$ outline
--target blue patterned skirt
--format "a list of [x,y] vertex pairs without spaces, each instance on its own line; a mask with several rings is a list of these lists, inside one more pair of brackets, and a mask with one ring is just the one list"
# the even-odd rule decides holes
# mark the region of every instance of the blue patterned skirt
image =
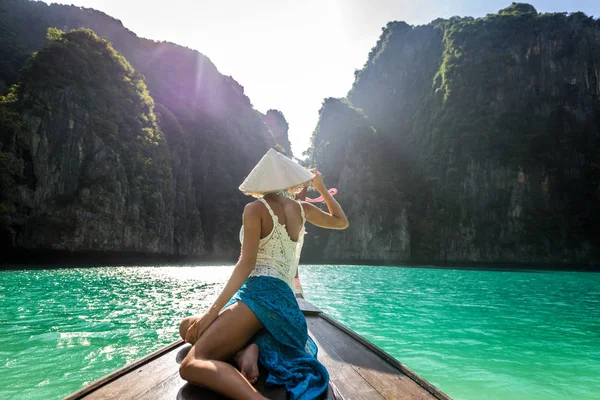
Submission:
[[269,373],[266,381],[266,385],[283,385],[290,394],[290,400],[313,400],[319,398],[327,389],[329,378],[327,370],[317,359],[317,347],[312,339],[308,335],[306,320],[299,308],[293,292],[289,286],[281,279],[267,276],[252,276],[247,279],[240,289],[227,304],[224,308],[240,300],[249,307],[264,326],[265,330],[255,336],[253,340],[259,347],[259,361]]

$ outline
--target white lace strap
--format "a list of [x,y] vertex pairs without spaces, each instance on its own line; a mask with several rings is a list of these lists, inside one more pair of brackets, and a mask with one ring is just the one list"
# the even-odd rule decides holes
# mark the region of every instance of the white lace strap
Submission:
[[258,200],[262,202],[266,207],[270,214],[273,219],[274,219],[275,215],[273,211],[267,201],[263,198],[259,198]]
[[301,200],[297,200],[298,205],[299,204],[301,212],[302,219],[303,225],[306,221],[305,212],[303,207],[302,202]]

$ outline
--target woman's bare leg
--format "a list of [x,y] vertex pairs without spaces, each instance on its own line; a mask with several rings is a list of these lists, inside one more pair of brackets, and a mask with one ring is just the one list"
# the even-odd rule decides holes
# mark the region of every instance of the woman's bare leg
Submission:
[[[252,343],[240,350],[235,354],[234,359],[238,366],[241,373],[251,384],[255,384],[258,380],[259,376],[258,358],[259,354],[259,347],[255,344]],[[200,316],[192,316],[184,319],[180,324],[180,335],[182,339],[185,339],[186,334],[189,327],[196,319],[200,318]]]
[[[252,343],[235,353],[234,360],[237,364],[241,373],[251,384],[255,384],[258,380],[259,376],[258,358],[259,354],[259,349],[257,345]],[[189,327],[196,319],[200,318],[200,316],[192,316],[184,319],[180,324],[179,330],[181,338],[185,339],[186,334]]]
[[192,347],[180,366],[180,374],[183,379],[193,384],[206,387],[229,398],[247,400],[256,399],[265,400],[239,371],[225,361],[230,359],[250,341],[252,337],[262,329],[262,325],[251,310],[243,302],[237,302],[223,311],[200,337]]

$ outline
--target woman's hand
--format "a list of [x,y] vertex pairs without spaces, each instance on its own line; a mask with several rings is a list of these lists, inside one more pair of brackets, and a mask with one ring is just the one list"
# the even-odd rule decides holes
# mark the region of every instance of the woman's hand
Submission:
[[202,316],[196,319],[189,327],[186,334],[185,338],[185,342],[194,345],[197,340],[199,339],[202,334],[212,323],[216,317],[211,312],[207,312]]
[[323,182],[323,175],[316,169],[309,170],[316,176],[311,181],[312,186],[319,191],[322,196],[324,201],[328,207],[329,213],[325,212],[319,208],[307,202],[302,203],[305,213],[307,221],[308,221],[317,226],[330,229],[346,229],[349,225],[348,221],[340,205],[331,195]]
[[323,181],[323,176],[321,172],[320,172],[315,168],[309,170],[316,176],[310,181],[312,186],[318,191],[322,193],[323,191],[327,191],[327,189]]

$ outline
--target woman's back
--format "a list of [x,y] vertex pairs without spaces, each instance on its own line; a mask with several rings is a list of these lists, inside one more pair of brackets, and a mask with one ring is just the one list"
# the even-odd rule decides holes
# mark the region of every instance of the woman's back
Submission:
[[[300,202],[284,199],[280,202],[272,199],[260,198],[258,201],[264,205],[264,209],[261,213],[261,235],[256,260],[256,266],[249,276],[269,276],[281,279],[293,289],[293,279],[297,269],[303,244],[305,217],[304,210]],[[243,225],[240,234],[240,239],[243,244]]]
[[283,225],[289,237],[292,241],[297,242],[301,230],[304,224],[302,205],[298,202],[290,199],[283,198],[281,202],[270,199],[264,199],[267,203],[276,217],[276,221],[270,215],[269,210],[265,207],[263,218],[261,218],[261,239],[269,235],[271,231],[275,226],[274,223],[276,222]]

